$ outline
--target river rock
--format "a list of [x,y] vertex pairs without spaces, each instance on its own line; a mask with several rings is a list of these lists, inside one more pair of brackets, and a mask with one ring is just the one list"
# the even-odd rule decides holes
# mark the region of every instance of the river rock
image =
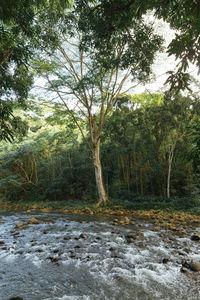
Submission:
[[7,300],[23,300],[23,298],[21,297],[12,297]]
[[30,224],[39,224],[39,222],[35,217],[31,217],[28,222]]
[[85,239],[89,237],[88,236],[86,233],[81,233],[80,235],[80,239],[81,238]]
[[195,261],[191,261],[189,265],[190,270],[195,272],[199,272],[200,270],[200,262],[193,260]]
[[182,267],[183,267],[195,272],[199,272],[200,270],[200,262],[193,260],[189,262],[185,261],[182,262]]
[[28,227],[27,223],[19,222],[15,225],[15,230],[26,229]]
[[122,225],[126,225],[130,224],[130,219],[127,217],[125,217],[118,222]]
[[4,241],[0,241],[0,245],[4,245],[6,243]]
[[0,220],[0,224],[6,223],[5,222],[5,221],[1,219]]
[[125,238],[128,244],[129,243],[134,243],[136,238],[136,235],[133,233],[128,233],[125,237]]
[[163,258],[162,262],[163,264],[167,264],[169,261],[169,259],[167,258]]
[[199,241],[200,239],[200,235],[199,234],[195,234],[191,236],[191,240],[194,241]]

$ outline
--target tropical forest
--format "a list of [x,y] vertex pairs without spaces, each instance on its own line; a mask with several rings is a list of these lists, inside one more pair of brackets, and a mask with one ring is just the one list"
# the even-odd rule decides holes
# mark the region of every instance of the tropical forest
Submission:
[[5,300],[146,300],[167,299],[198,300],[200,296],[199,282],[200,262],[199,244],[200,240],[200,70],[200,6],[197,0],[164,0],[158,1],[120,0],[1,0],[0,7],[0,274],[0,299]]

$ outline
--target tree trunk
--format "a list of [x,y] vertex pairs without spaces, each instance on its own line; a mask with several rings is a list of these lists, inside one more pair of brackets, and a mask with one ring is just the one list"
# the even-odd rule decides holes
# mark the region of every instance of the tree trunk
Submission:
[[102,169],[100,159],[100,140],[99,140],[96,145],[93,152],[93,156],[95,172],[96,184],[98,192],[99,200],[97,204],[97,205],[106,204],[108,200],[108,197],[104,187],[103,179],[102,174]]
[[173,160],[174,152],[176,145],[176,140],[175,142],[172,146],[169,153],[168,162],[168,171],[167,186],[167,197],[169,200],[170,196],[170,186],[171,176],[172,164]]

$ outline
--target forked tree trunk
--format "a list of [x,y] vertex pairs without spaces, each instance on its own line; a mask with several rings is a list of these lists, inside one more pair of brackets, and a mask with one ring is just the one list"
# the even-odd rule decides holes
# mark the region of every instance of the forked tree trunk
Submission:
[[106,204],[108,200],[108,197],[104,187],[103,179],[102,174],[102,169],[100,159],[100,141],[98,141],[93,151],[93,160],[95,171],[96,186],[97,186],[99,200],[97,204],[97,206],[101,205],[102,204]]

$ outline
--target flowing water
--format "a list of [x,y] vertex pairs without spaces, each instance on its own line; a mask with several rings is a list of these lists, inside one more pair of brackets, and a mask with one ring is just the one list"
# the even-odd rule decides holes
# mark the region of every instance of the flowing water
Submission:
[[[20,222],[27,222],[31,215],[21,213],[7,213],[1,212],[1,219],[5,221],[0,226],[0,239],[1,243],[0,248],[0,300],[7,300],[11,297],[21,296],[25,300],[105,300],[152,300],[156,299],[183,300],[200,300],[200,272],[194,272],[180,273],[181,259],[191,259],[200,260],[199,243],[189,240],[194,229],[190,228],[187,236],[182,238],[175,236],[171,233],[164,230],[157,232],[153,231],[153,224],[137,220],[135,225],[123,226],[115,226],[110,223],[109,219],[104,217],[72,216],[68,215],[35,213],[34,216],[39,220],[39,224],[31,224],[25,229],[16,230],[16,224]],[[134,243],[127,244],[126,235],[131,232],[137,233],[138,237]],[[163,263],[163,259],[169,259],[168,263]],[[188,247],[192,252],[187,254]],[[86,235],[80,238],[81,233]],[[200,230],[196,228],[195,232]]]

